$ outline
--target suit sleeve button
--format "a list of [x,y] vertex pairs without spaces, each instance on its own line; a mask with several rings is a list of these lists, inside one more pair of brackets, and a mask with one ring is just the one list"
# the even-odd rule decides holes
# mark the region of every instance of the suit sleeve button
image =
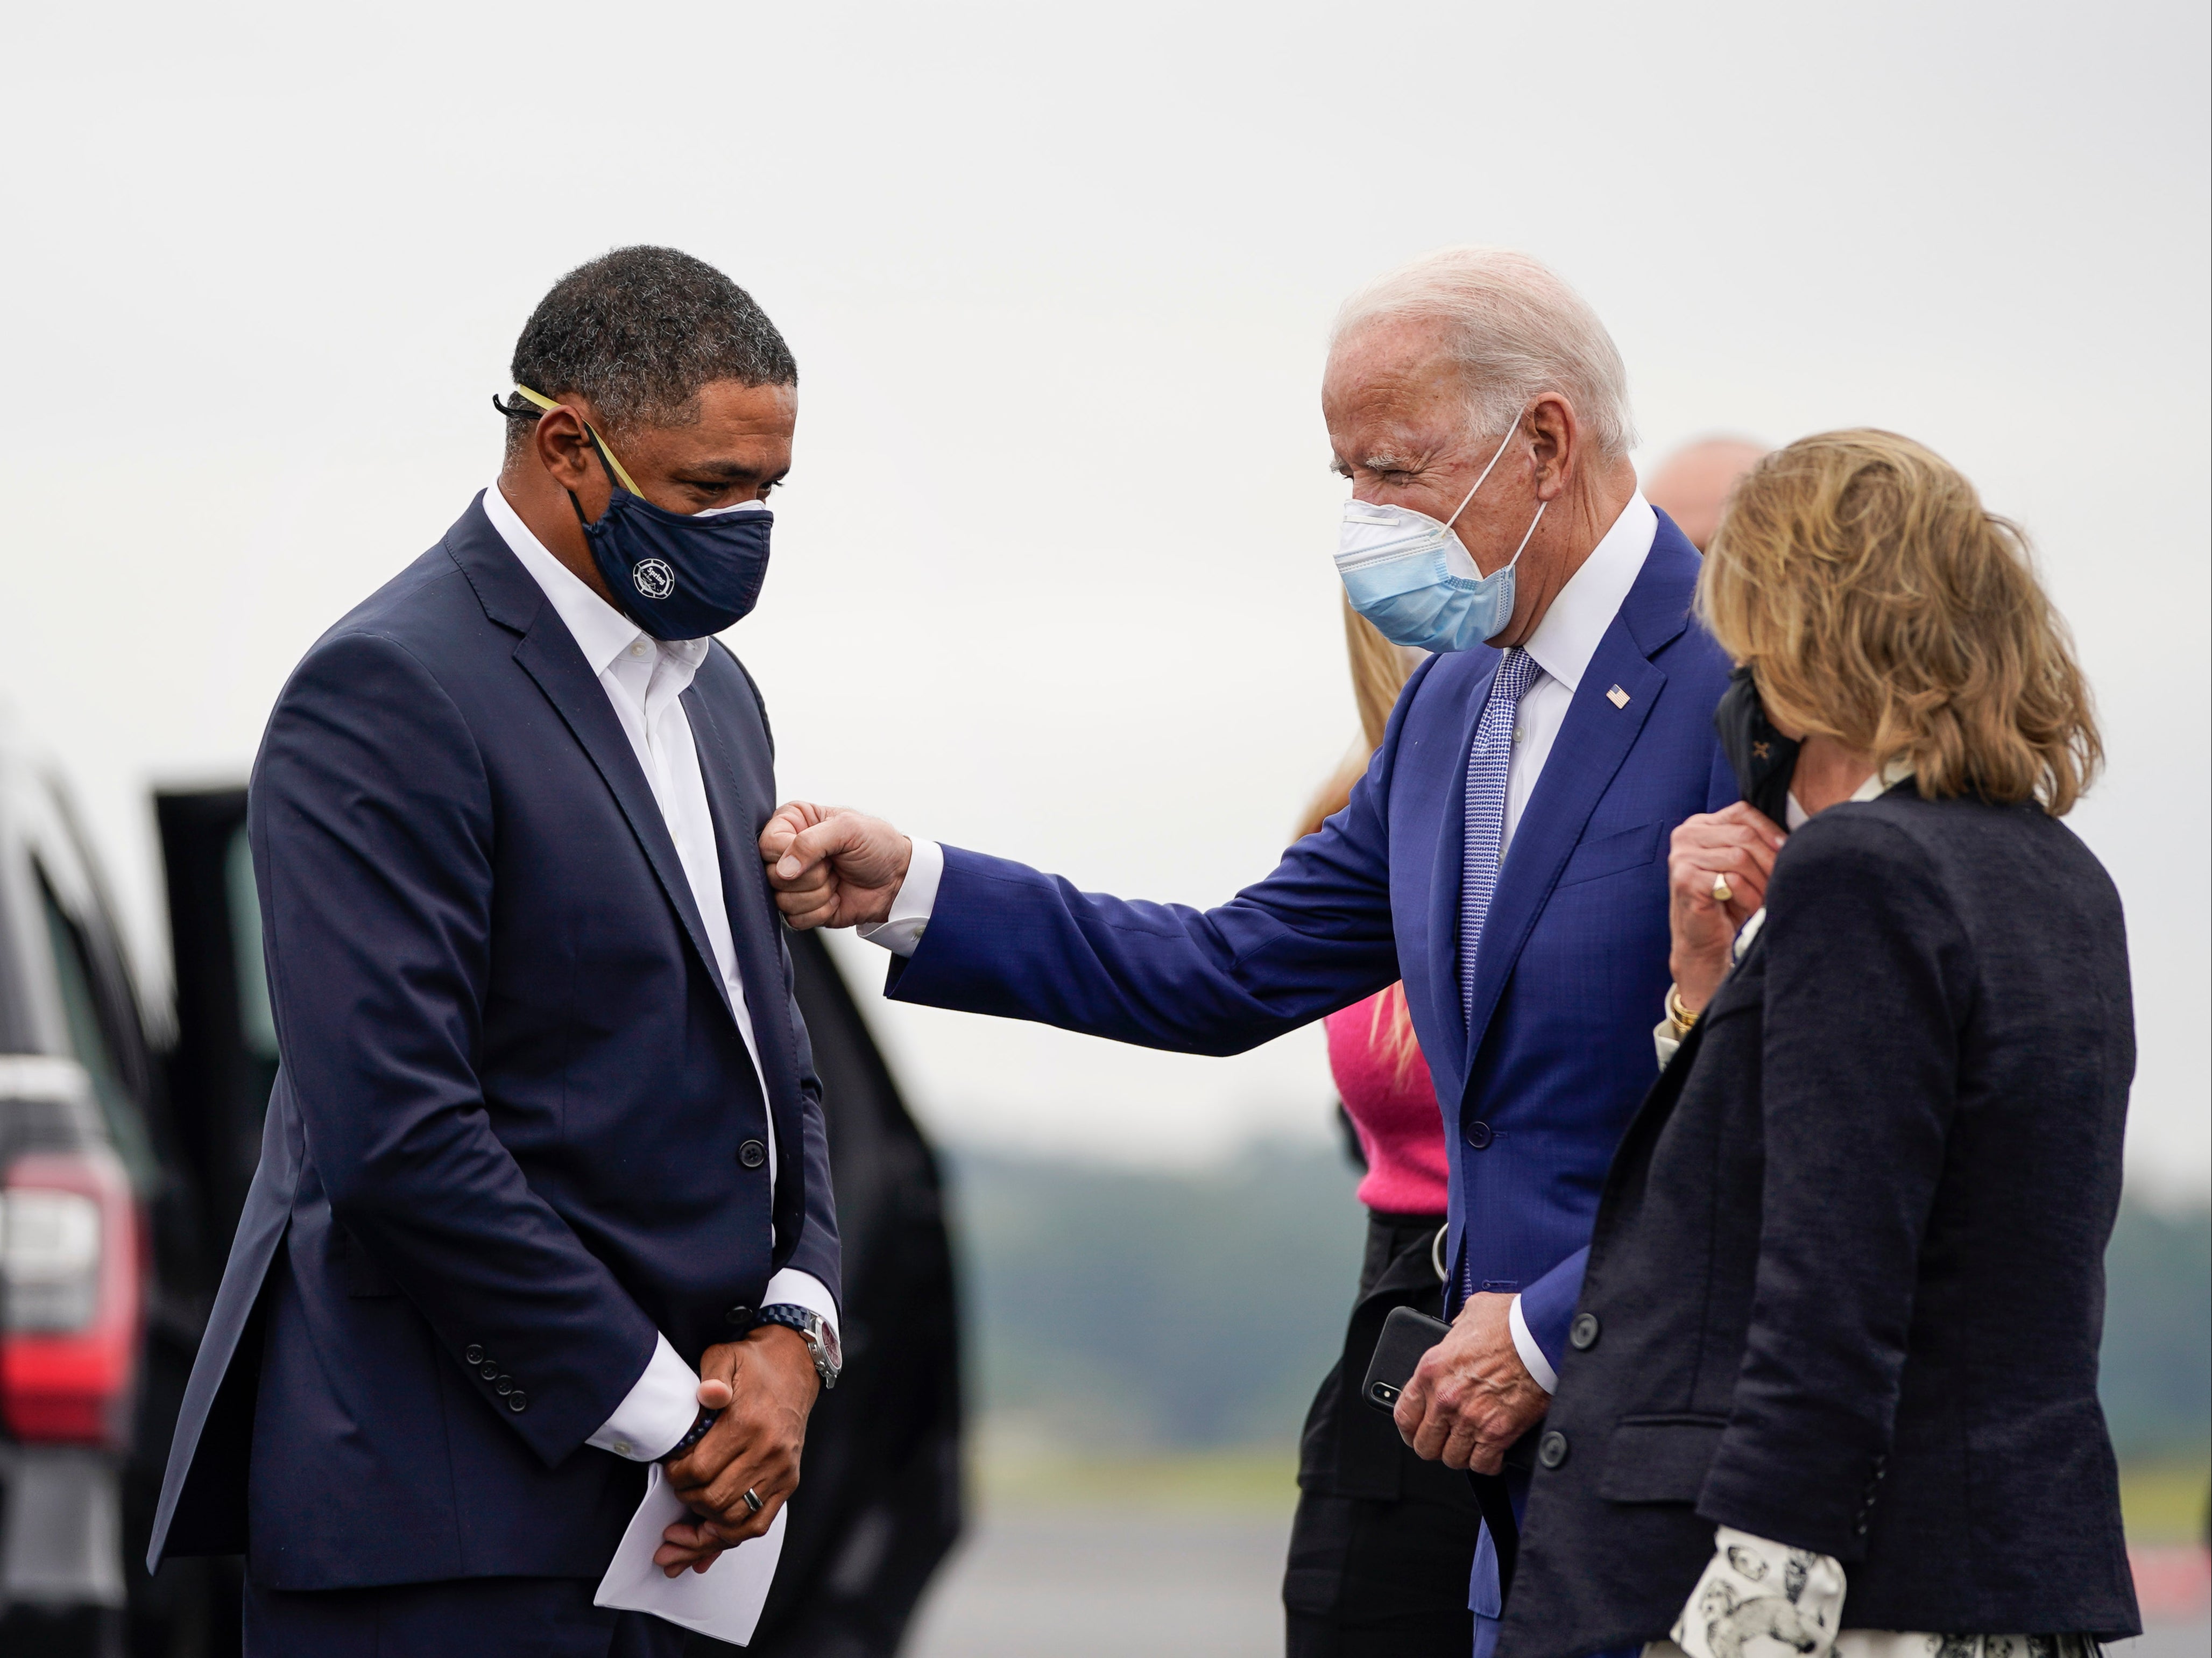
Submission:
[[750,1329],[753,1310],[750,1307],[740,1304],[727,1309],[725,1315],[726,1323],[731,1327],[742,1330]]
[[1545,1469],[1557,1469],[1568,1460],[1570,1447],[1566,1436],[1559,1430],[1553,1430],[1545,1433],[1539,1442],[1537,1460]]
[[526,1410],[527,1400],[526,1394],[519,1389],[507,1394],[507,1407],[512,1412],[520,1413]]
[[503,1374],[499,1376],[494,1384],[495,1392],[502,1396],[508,1396],[514,1392],[514,1382],[511,1376]]
[[1576,1317],[1571,1327],[1569,1339],[1571,1345],[1577,1351],[1586,1351],[1596,1345],[1601,1331],[1600,1321],[1595,1314],[1584,1311]]
[[495,1378],[500,1373],[496,1360],[486,1359],[477,1365],[478,1373],[484,1380],[490,1381]]
[[464,1354],[465,1363],[472,1367],[480,1364],[484,1358],[484,1349],[480,1345],[473,1344],[465,1348]]
[[742,1143],[738,1154],[739,1163],[747,1169],[755,1169],[762,1166],[767,1160],[766,1147],[759,1139],[747,1139]]

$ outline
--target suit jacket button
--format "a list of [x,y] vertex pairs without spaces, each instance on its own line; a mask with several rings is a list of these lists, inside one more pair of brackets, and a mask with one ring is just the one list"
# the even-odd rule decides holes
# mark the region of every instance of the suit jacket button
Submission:
[[739,1163],[747,1169],[759,1169],[768,1160],[765,1145],[758,1139],[747,1139],[742,1143],[738,1154]]
[[1569,1458],[1569,1442],[1565,1435],[1559,1430],[1553,1430],[1545,1433],[1540,1441],[1537,1455],[1538,1461],[1545,1469],[1557,1469]]
[[514,1392],[514,1382],[511,1376],[503,1374],[499,1376],[494,1384],[495,1392],[502,1396],[508,1396]]
[[1464,1137],[1468,1145],[1477,1150],[1486,1149],[1492,1143],[1493,1132],[1490,1125],[1480,1119],[1466,1126]]
[[484,1380],[490,1381],[499,1375],[499,1367],[495,1360],[486,1359],[477,1366],[478,1373]]
[[481,1345],[471,1345],[465,1350],[464,1357],[466,1363],[472,1367],[481,1363],[484,1357],[484,1351]]
[[1577,1351],[1586,1351],[1596,1345],[1601,1331],[1600,1321],[1595,1313],[1584,1312],[1577,1315],[1571,1325],[1569,1336],[1570,1345]]
[[526,1394],[519,1389],[506,1395],[507,1406],[512,1412],[520,1413],[526,1410],[527,1402]]
[[737,1305],[727,1309],[725,1316],[726,1324],[733,1328],[744,1329],[750,1328],[752,1320],[752,1309],[744,1305]]

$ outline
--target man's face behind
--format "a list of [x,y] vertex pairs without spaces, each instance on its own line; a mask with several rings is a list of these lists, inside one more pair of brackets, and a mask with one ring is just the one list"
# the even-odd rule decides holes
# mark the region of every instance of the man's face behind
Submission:
[[[790,468],[796,421],[796,386],[751,386],[722,380],[704,386],[694,399],[697,419],[684,424],[635,427],[600,433],[647,501],[674,513],[687,514],[765,498]],[[548,465],[557,478],[574,489],[594,519],[607,504],[608,483],[595,459],[573,447],[561,457],[581,473],[574,482],[561,477],[562,465]]]

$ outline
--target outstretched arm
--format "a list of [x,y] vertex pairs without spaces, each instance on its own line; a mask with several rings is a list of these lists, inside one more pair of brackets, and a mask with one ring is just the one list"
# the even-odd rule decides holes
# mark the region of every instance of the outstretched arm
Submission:
[[[1027,1019],[1145,1046],[1215,1054],[1240,1052],[1380,988],[1399,977],[1387,879],[1387,829],[1382,815],[1388,744],[1343,811],[1291,848],[1268,878],[1210,911],[1082,893],[1071,884],[1015,863],[945,847],[940,884],[920,944],[891,970],[890,992],[897,999]],[[792,802],[775,813],[761,841],[780,906],[794,926],[885,923],[917,859],[914,843],[887,822],[850,811]]]

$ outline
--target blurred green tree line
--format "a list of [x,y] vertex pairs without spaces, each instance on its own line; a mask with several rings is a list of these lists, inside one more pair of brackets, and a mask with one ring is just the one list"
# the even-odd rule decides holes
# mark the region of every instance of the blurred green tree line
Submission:
[[[969,1331],[973,1404],[997,1426],[1043,1436],[1070,1449],[1161,1449],[1284,1442],[1295,1437],[1314,1388],[1336,1355],[1358,1270],[1364,1215],[1352,1198],[1358,1171],[1326,1150],[1260,1145],[1218,1168],[1181,1174],[967,1151],[949,1157]],[[2110,1248],[2102,1393],[2116,1443],[2124,1460],[2202,1458],[2212,1429],[2212,1211],[2166,1213],[2130,1202],[2124,1209]]]

